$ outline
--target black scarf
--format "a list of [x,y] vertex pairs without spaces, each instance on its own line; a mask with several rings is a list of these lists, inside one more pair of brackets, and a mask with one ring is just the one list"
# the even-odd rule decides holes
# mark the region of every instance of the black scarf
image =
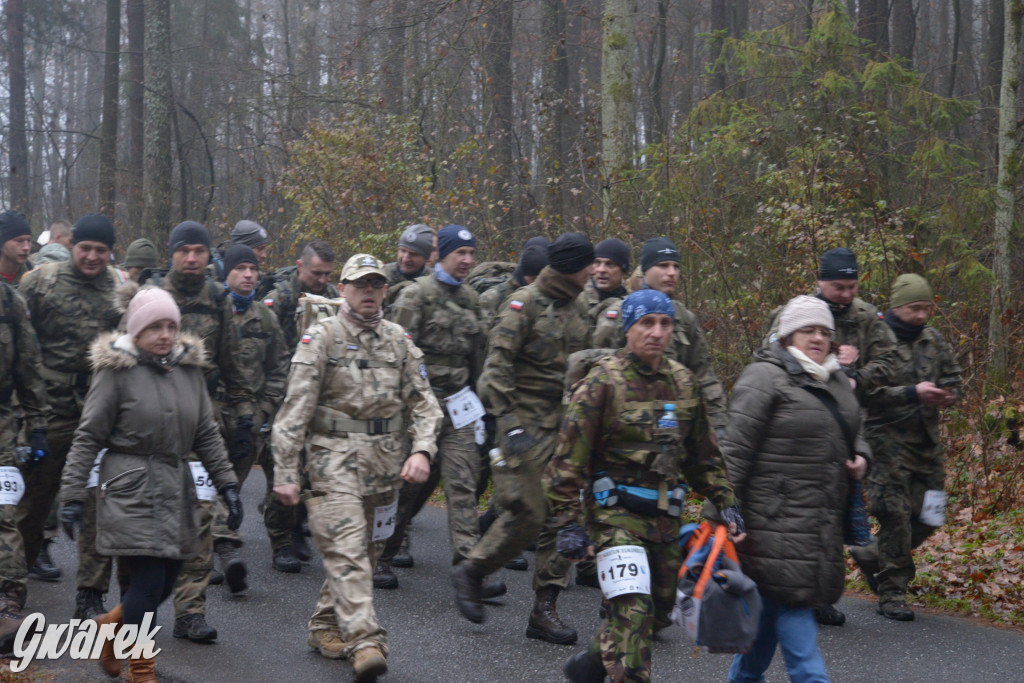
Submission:
[[884,314],[884,321],[889,325],[897,339],[901,342],[911,342],[915,341],[919,338],[926,325],[915,326],[904,322],[895,315],[891,309]]
[[847,304],[838,304],[826,299],[819,291],[817,297],[826,303],[834,317],[837,318],[847,312],[852,305],[852,302]]

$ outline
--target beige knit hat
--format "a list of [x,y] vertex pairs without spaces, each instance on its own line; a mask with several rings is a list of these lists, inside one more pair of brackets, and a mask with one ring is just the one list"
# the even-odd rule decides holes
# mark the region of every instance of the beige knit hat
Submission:
[[180,310],[171,295],[165,289],[154,287],[143,287],[133,296],[128,304],[125,316],[125,324],[127,332],[133,340],[149,325],[160,320],[169,319],[180,325]]
[[780,315],[778,335],[780,339],[790,336],[793,332],[802,328],[812,326],[822,326],[834,331],[835,327],[833,315],[824,301],[818,298],[804,295],[800,295],[787,302]]

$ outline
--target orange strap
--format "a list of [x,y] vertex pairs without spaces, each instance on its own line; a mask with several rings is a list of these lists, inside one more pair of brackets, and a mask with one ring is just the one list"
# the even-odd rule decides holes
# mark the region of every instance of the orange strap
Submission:
[[678,573],[678,579],[681,580],[685,573],[689,569],[692,558],[705,544],[713,533],[714,537],[713,544],[704,565],[702,573],[695,588],[694,596],[699,598],[703,591],[704,586],[719,555],[724,551],[726,557],[739,564],[739,559],[733,543],[728,540],[727,529],[724,525],[716,525],[713,531],[711,523],[704,521],[691,536],[686,547],[690,551]]

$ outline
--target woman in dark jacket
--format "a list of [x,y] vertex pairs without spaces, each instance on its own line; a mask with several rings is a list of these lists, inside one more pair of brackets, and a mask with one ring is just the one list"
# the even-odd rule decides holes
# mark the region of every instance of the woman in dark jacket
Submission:
[[[179,333],[180,311],[167,291],[150,287],[140,289],[131,282],[118,293],[126,303],[124,322],[128,334],[111,333],[98,337],[90,349],[94,375],[63,474],[61,520],[70,535],[82,519],[90,473],[99,452],[104,451],[93,486],[98,486],[96,548],[101,554],[117,556],[129,575],[129,585],[121,604],[96,620],[99,624],[138,625],[170,594],[183,561],[194,557],[198,549],[196,514],[197,485],[208,491],[207,480],[222,494],[230,512],[228,525],[237,529],[242,517],[236,479],[225,452],[203,376],[204,355],[202,341]],[[133,681],[155,681],[152,657],[137,649],[129,662]],[[101,666],[112,676],[120,675],[121,663],[115,656],[112,639],[107,641],[101,654]],[[187,459],[194,450],[205,469],[195,477]]]
[[759,632],[750,653],[735,656],[729,676],[734,683],[761,681],[777,646],[781,645],[791,680],[799,682],[829,681],[816,640],[815,605],[835,603],[844,589],[843,526],[849,478],[864,477],[868,447],[860,435],[859,404],[831,349],[835,323],[825,301],[802,295],[791,300],[780,314],[779,342],[758,351],[735,385],[730,404],[729,424],[721,448],[747,530],[747,538],[736,546],[745,572],[756,581],[764,603]]

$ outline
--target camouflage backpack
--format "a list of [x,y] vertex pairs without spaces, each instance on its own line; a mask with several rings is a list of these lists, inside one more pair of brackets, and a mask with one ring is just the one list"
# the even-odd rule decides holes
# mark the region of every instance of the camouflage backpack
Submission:
[[467,274],[466,283],[480,294],[512,277],[517,267],[517,263],[491,261],[478,264]]
[[289,281],[297,270],[297,266],[293,265],[280,268],[272,272],[262,276],[255,290],[256,294],[256,298],[261,300],[269,294],[278,283]]

